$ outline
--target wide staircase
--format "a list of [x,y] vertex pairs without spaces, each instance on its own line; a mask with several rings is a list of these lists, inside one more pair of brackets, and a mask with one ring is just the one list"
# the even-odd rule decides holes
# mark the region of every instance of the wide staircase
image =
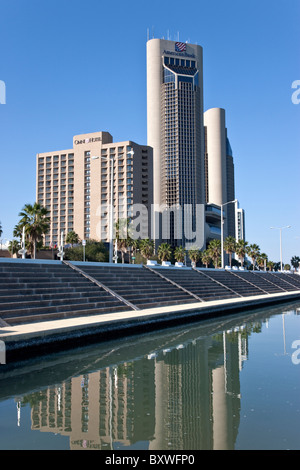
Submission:
[[104,266],[100,264],[87,263],[78,265],[66,262],[61,263],[25,262],[18,260],[14,262],[0,261],[0,326],[13,325],[74,317],[152,308],[218,300],[288,292],[300,290],[300,276],[280,273],[251,272],[179,268],[154,268],[124,265]]
[[0,262],[0,318],[1,324],[15,325],[39,321],[51,320],[97,314],[132,310],[126,304],[105,290],[84,277],[79,273],[62,264],[28,263],[22,265],[22,262],[10,263]]
[[143,267],[130,267],[120,264],[115,267],[106,267],[90,266],[86,265],[81,269],[95,279],[101,282],[120,295],[125,299],[129,301],[140,309],[197,302],[195,298],[174,284],[163,278],[159,274],[153,270]]
[[230,289],[234,292],[239,296],[245,297],[264,294],[266,293],[260,289],[260,288],[251,283],[251,281],[247,278],[244,279],[234,273],[229,271],[217,270],[209,270],[207,274],[208,276],[222,284]]
[[267,273],[266,277],[261,276],[260,274],[256,274],[256,272],[254,272],[254,274],[251,270],[250,272],[236,272],[234,275],[242,279],[247,282],[247,281],[260,290],[260,294],[268,294],[275,293],[284,292],[286,291],[277,284],[273,282],[272,281],[269,274]]
[[255,272],[255,276],[265,279],[274,284],[284,291],[288,292],[291,291],[300,289],[300,276],[292,274],[281,273],[277,272],[272,272],[268,273],[262,272]]
[[239,295],[243,297],[258,295],[262,295],[295,291],[300,289],[300,278],[299,281],[297,275],[289,275],[281,273],[274,273],[254,271],[256,272],[248,271],[234,271],[210,270],[206,274],[213,279],[221,283]]
[[239,295],[231,290],[230,288],[220,283],[200,270],[188,269],[182,268],[180,269],[164,268],[161,272],[164,276],[183,287],[203,301],[208,301],[239,297]]

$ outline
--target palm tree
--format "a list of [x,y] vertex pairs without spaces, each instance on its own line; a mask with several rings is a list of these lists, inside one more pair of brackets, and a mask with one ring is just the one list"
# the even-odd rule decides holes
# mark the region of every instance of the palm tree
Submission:
[[274,270],[276,271],[280,271],[281,269],[281,263],[280,261],[278,262],[274,262]]
[[138,249],[139,251],[140,245],[141,240],[139,239],[132,239],[132,241],[131,245],[133,249],[134,255],[136,256]]
[[8,247],[9,253],[10,251],[13,258],[13,254],[17,254],[21,247],[20,243],[16,240],[11,240],[13,241],[9,242],[9,243]]
[[213,239],[215,240],[211,240],[208,246],[208,252],[214,264],[215,268],[218,268],[219,263],[221,254],[221,241],[217,239]]
[[256,260],[260,253],[260,249],[258,245],[256,244],[251,244],[247,249],[247,254],[251,257],[253,266],[253,270],[255,270],[255,264]]
[[75,244],[78,244],[79,242],[79,238],[78,234],[74,231],[69,231],[66,237],[66,242],[67,244],[71,244],[73,248],[74,243]]
[[26,204],[23,209],[19,214],[21,218],[17,227],[21,228],[21,227],[25,226],[25,232],[28,236],[30,243],[32,247],[31,251],[34,259],[36,258],[37,242],[41,241],[43,236],[49,231],[50,225],[50,217],[48,216],[49,212],[47,208],[42,206],[38,203],[34,203],[34,205]]
[[[13,236],[21,239],[22,237],[22,231],[23,227],[21,223],[19,221],[19,223],[15,225],[13,232]],[[26,232],[25,235],[26,237]]]
[[131,247],[133,251],[134,259],[136,259],[137,251],[139,250],[140,246],[140,241],[142,240],[138,239],[131,239]]
[[174,251],[174,256],[177,262],[179,262],[183,263],[185,259],[186,252],[183,246],[177,246]]
[[143,257],[147,259],[149,261],[154,252],[154,241],[152,240],[146,239],[142,239],[140,242],[140,251]]
[[232,265],[232,255],[235,251],[236,247],[236,240],[234,237],[230,236],[229,236],[225,239],[224,244],[224,248],[227,254],[229,254],[229,259],[230,269]]
[[274,266],[274,262],[272,261],[268,261],[267,263],[267,267],[268,267],[270,271],[273,271]]
[[131,239],[128,232],[129,226],[129,219],[118,219],[118,220],[115,225],[116,234],[117,246],[118,250],[122,251],[121,252],[122,259],[122,263],[124,263],[124,256],[127,251],[128,247],[132,246],[131,245]]
[[162,261],[168,261],[170,258],[172,253],[171,248],[171,246],[167,243],[163,243],[159,246],[158,250],[157,255],[158,253],[158,258]]
[[244,265],[244,260],[247,253],[248,242],[242,239],[236,243],[236,251],[235,251],[241,263],[242,268]]
[[291,259],[291,264],[295,269],[295,270],[299,267],[300,261],[300,257],[296,256],[293,256]]
[[191,248],[188,252],[188,255],[191,261],[192,261],[192,265],[195,267],[197,262],[200,261],[201,257],[201,251],[199,249],[195,248]]
[[208,251],[209,250],[204,250],[202,253],[202,262],[206,267],[207,269],[212,259]]
[[258,266],[261,268],[264,268],[267,262],[268,258],[268,256],[264,253],[260,253],[257,259]]

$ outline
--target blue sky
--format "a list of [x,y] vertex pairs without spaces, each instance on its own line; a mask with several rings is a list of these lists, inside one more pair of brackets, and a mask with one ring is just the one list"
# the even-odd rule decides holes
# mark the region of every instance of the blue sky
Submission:
[[90,132],[109,131],[116,142],[129,139],[141,144],[147,144],[146,117],[146,44],[148,31],[150,37],[177,39],[201,45],[204,51],[204,108],[225,107],[228,132],[234,155],[237,199],[246,212],[246,239],[251,243],[255,243],[275,261],[279,261],[279,233],[269,227],[293,226],[283,231],[283,248],[284,262],[288,262],[293,255],[300,255],[300,222],[299,218],[300,196],[300,105],[292,103],[292,83],[300,78],[300,0],[257,1],[225,0],[172,1],[156,0],[149,2],[134,1],[66,0],[0,0],[0,40],[1,48],[0,79],[6,84],[6,105],[0,105],[0,219],[3,229],[2,238],[10,239],[20,211],[26,203],[33,203],[35,199],[35,173],[36,153],[71,148],[73,135]]

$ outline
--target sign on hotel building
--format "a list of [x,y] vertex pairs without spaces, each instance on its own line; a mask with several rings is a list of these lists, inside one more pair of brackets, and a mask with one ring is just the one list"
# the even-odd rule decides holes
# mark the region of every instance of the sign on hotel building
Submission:
[[111,198],[111,183],[113,179],[113,193],[114,223],[119,219],[133,218],[135,205],[141,205],[142,211],[141,217],[144,238],[148,237],[147,228],[150,232],[151,203],[153,198],[152,189],[153,184],[152,167],[152,148],[129,141],[114,143],[111,135],[107,132],[92,133],[73,136],[73,148],[37,154],[37,167],[36,200],[50,211],[51,225],[50,231],[45,237],[45,245],[49,246],[60,242],[60,235],[63,230],[65,236],[70,231],[75,231],[81,239],[93,239],[105,241],[109,241],[109,222]]

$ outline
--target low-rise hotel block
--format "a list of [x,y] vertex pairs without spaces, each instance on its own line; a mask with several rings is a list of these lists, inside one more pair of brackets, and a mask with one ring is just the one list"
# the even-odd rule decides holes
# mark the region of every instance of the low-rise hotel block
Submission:
[[113,182],[114,225],[118,219],[130,219],[136,215],[133,211],[135,205],[142,205],[142,212],[139,216],[142,222],[143,238],[149,237],[146,229],[150,229],[151,206],[153,198],[153,175],[152,148],[129,141],[114,143],[111,135],[106,131],[73,136],[73,148],[69,149],[42,153],[37,154],[37,165],[36,200],[49,210],[51,221],[50,231],[46,234],[44,242],[46,247],[60,243],[61,231],[65,236],[68,232],[75,231],[81,239],[94,239],[106,242],[110,241],[110,231],[111,183]]

